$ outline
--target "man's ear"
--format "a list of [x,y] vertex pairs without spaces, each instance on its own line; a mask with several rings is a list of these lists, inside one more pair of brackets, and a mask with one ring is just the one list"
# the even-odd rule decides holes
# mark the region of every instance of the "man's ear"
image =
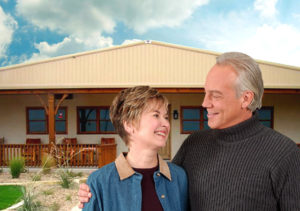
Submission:
[[251,91],[245,91],[244,93],[243,91],[242,98],[242,103],[241,105],[243,109],[247,109],[248,107],[252,102],[254,98],[254,93]]

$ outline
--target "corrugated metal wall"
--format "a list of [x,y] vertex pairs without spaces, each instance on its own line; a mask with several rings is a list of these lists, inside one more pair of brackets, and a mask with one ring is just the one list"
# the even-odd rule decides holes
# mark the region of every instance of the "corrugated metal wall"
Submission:
[[[157,42],[153,42],[149,44],[142,42],[134,44],[78,54],[71,55],[30,64],[26,64],[0,69],[0,89],[63,88],[115,88],[126,87],[136,85],[150,85],[156,87],[203,87],[206,75],[209,70],[215,63],[215,58],[218,54],[216,53]],[[281,65],[276,65],[269,63],[260,62],[266,87],[269,88],[300,88],[300,68],[292,68]]]

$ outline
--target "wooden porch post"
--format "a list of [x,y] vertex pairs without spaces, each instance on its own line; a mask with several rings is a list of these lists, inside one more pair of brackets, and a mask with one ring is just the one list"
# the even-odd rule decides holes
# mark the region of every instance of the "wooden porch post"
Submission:
[[48,96],[48,110],[49,108],[48,117],[48,121],[49,139],[49,144],[50,146],[54,146],[55,144],[55,98],[53,93],[49,93]]

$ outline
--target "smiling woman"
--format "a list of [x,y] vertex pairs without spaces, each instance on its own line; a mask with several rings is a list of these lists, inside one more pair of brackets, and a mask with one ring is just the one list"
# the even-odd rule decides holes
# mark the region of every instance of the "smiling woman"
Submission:
[[149,210],[166,210],[179,211],[187,209],[187,177],[183,169],[173,164],[165,162],[158,154],[158,150],[165,145],[169,134],[170,126],[168,118],[168,100],[155,89],[145,86],[138,86],[123,90],[115,97],[110,108],[110,118],[116,131],[120,136],[128,147],[128,153],[121,153],[114,163],[111,163],[92,173],[89,177],[87,183],[90,187],[92,193],[92,197],[89,203],[84,206],[84,210],[140,210],[144,211]]
[[22,191],[23,186],[7,185],[3,185],[1,186],[0,187],[0,210],[7,208],[20,201],[23,194]]

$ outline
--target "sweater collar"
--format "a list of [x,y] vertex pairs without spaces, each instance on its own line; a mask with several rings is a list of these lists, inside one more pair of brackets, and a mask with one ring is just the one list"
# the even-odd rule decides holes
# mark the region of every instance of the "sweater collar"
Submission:
[[258,113],[259,112],[255,111],[252,116],[251,118],[231,127],[223,129],[214,129],[212,130],[213,134],[217,140],[224,142],[232,143],[241,141],[253,136],[259,132],[263,127],[263,125],[259,123]]
[[[121,180],[123,180],[133,175],[135,172],[130,165],[126,159],[123,153],[122,153],[116,158],[115,163],[120,179]],[[167,163],[158,155],[159,168],[159,172],[162,174],[171,181],[171,176],[169,168]]]

